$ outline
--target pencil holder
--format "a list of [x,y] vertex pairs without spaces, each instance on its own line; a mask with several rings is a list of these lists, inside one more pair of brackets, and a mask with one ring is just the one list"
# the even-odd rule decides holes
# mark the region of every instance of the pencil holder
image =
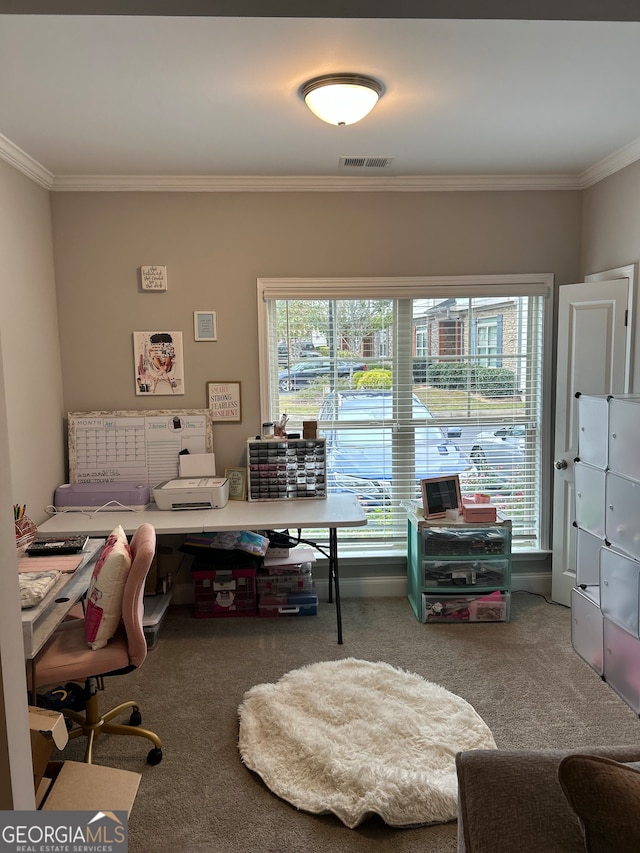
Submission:
[[37,533],[37,527],[29,517],[25,515],[20,519],[15,522],[16,547],[18,556],[22,555],[34,540]]

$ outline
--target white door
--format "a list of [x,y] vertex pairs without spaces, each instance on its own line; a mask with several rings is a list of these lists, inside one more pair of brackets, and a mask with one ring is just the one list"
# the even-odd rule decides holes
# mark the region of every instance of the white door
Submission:
[[630,349],[627,337],[631,330],[627,323],[633,284],[629,277],[560,286],[559,290],[556,405],[552,542],[552,598],[556,602],[570,607],[570,593],[575,584],[576,554],[576,531],[574,527],[574,461],[578,454],[577,404],[576,394],[600,394],[621,393],[628,390],[629,369],[628,356]]

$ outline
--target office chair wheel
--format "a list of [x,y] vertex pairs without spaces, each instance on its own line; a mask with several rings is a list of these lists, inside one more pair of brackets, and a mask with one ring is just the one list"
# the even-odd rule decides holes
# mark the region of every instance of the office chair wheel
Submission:
[[162,749],[157,748],[153,747],[149,752],[147,756],[147,763],[153,766],[158,765],[162,761],[163,755]]
[[139,709],[134,709],[130,715],[129,724],[131,726],[140,726],[142,722],[142,717],[141,713]]

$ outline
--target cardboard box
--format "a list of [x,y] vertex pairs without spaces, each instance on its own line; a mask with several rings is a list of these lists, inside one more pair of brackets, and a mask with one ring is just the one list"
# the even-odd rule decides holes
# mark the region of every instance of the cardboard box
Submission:
[[141,774],[98,765],[69,761],[50,761],[54,745],[60,750],[68,743],[68,733],[63,715],[57,712],[30,706],[29,714],[36,807],[46,810],[71,810],[114,811],[125,810],[130,813],[141,779]]
[[38,792],[43,776],[52,753],[54,744],[59,749],[63,749],[68,740],[68,733],[63,715],[60,713],[32,706],[29,706],[28,710],[32,756],[32,761],[34,781],[34,791]]
[[70,761],[49,764],[48,771],[54,779],[42,807],[43,811],[69,810],[108,811],[126,811],[130,814],[141,779],[141,774],[99,765]]

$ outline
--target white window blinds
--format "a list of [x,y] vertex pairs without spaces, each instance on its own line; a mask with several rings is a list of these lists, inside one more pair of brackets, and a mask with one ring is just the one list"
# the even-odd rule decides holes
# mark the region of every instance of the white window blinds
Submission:
[[419,479],[458,473],[463,493],[489,492],[493,502],[513,521],[514,546],[534,550],[546,547],[544,504],[548,490],[546,467],[548,389],[544,370],[549,360],[547,328],[551,317],[551,276],[516,276],[437,279],[259,280],[259,286],[262,420],[276,420],[286,412],[289,431],[301,431],[303,420],[318,420],[319,434],[327,439],[328,491],[352,491],[367,509],[368,527],[349,532],[359,551],[380,548],[406,539],[406,508],[420,496]]

